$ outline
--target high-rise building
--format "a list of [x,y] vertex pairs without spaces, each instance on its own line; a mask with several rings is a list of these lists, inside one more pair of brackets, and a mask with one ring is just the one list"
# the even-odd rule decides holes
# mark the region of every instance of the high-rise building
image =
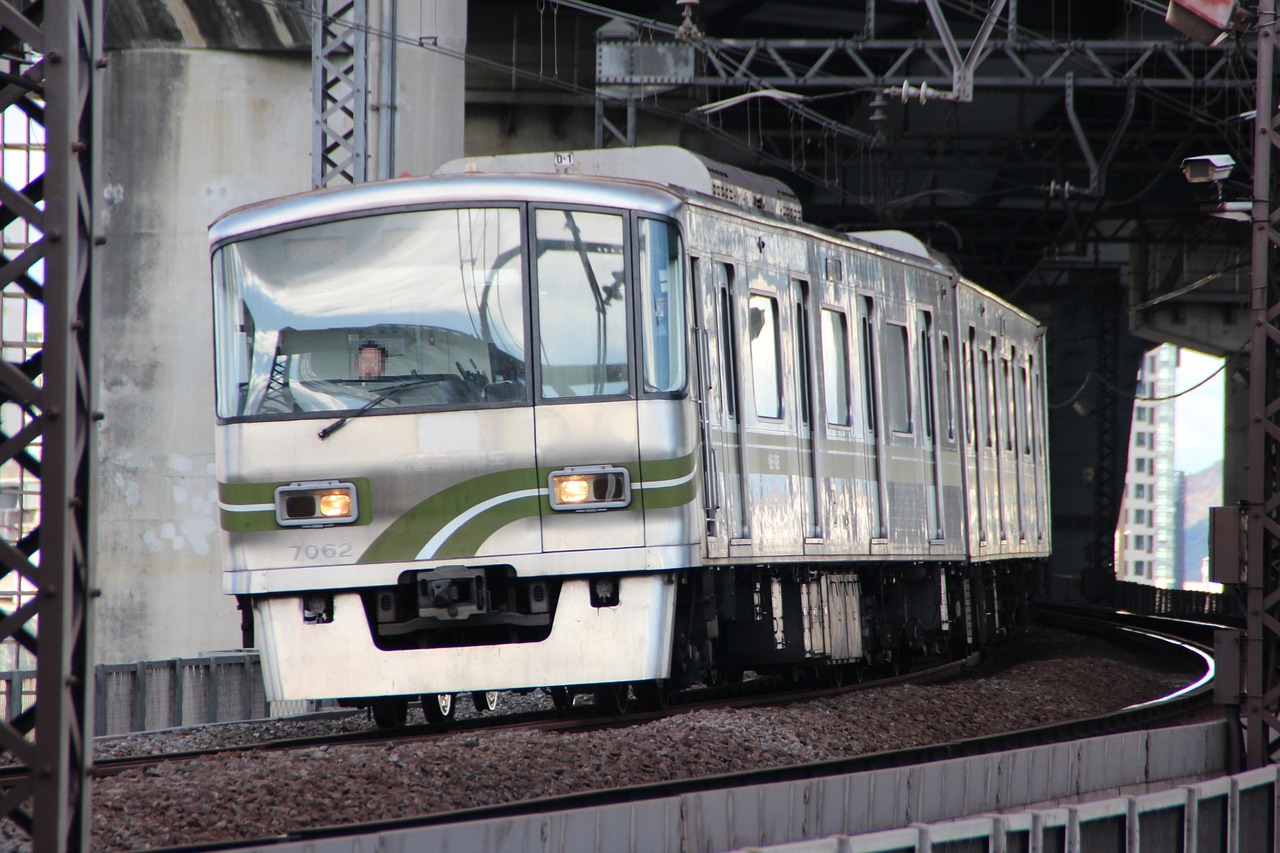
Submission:
[[1129,442],[1127,475],[1116,537],[1116,580],[1149,584],[1164,588],[1176,588],[1179,584],[1176,556],[1175,506],[1179,505],[1174,473],[1174,413],[1175,375],[1178,359],[1178,348],[1166,343],[1147,353],[1138,374]]

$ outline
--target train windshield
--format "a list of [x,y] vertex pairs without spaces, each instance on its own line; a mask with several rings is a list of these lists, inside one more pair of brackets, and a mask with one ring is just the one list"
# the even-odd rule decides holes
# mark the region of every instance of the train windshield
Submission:
[[396,213],[318,224],[226,245],[214,256],[218,416],[235,417],[358,410],[378,398],[378,410],[437,405],[463,405],[524,398],[526,290],[523,278],[521,214],[516,208],[467,208]]

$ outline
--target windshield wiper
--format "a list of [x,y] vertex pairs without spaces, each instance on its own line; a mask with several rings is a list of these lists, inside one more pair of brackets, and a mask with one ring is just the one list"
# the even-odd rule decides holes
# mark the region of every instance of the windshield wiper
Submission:
[[441,381],[441,377],[436,375],[416,377],[412,380],[396,384],[382,391],[356,411],[349,415],[344,416],[336,420],[317,433],[319,439],[324,440],[341,428],[350,420],[359,417],[386,400],[395,393],[414,386]]

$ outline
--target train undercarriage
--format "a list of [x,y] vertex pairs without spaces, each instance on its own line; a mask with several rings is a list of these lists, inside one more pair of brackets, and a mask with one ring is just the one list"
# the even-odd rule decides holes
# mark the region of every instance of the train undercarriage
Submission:
[[[934,662],[966,658],[1028,629],[1036,574],[1033,561],[977,564],[777,565],[703,567],[668,576],[675,588],[668,678],[635,681],[544,685],[556,706],[567,707],[583,694],[592,696],[598,713],[618,714],[634,706],[664,708],[673,690],[738,682],[750,673],[776,676],[788,683],[814,683],[835,686],[867,676],[896,674]],[[375,642],[381,650],[534,643],[547,636],[556,614],[562,580],[519,581],[507,571],[470,569],[454,573],[409,575],[394,589],[369,590],[361,596]],[[341,704],[372,709],[379,726],[402,726],[414,695],[343,699]],[[592,608],[610,607],[622,584],[621,577],[598,575],[588,577]],[[452,717],[455,695],[429,693],[420,697],[427,721],[441,722]],[[493,691],[473,691],[471,699],[478,710],[493,709]]]

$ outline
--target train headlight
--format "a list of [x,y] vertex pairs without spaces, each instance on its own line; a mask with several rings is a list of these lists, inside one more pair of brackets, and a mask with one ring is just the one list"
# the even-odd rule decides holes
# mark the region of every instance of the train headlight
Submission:
[[549,476],[549,495],[552,508],[561,511],[591,511],[624,507],[631,502],[630,475],[626,469],[609,466],[580,466],[554,471]]
[[576,505],[585,503],[590,495],[590,481],[585,477],[578,475],[554,477],[555,501],[565,505]]
[[276,521],[283,526],[317,526],[354,523],[358,516],[357,489],[353,483],[335,481],[295,483],[277,488],[275,494]]
[[350,517],[353,501],[353,495],[345,491],[322,494],[319,500],[319,514],[327,519]]

